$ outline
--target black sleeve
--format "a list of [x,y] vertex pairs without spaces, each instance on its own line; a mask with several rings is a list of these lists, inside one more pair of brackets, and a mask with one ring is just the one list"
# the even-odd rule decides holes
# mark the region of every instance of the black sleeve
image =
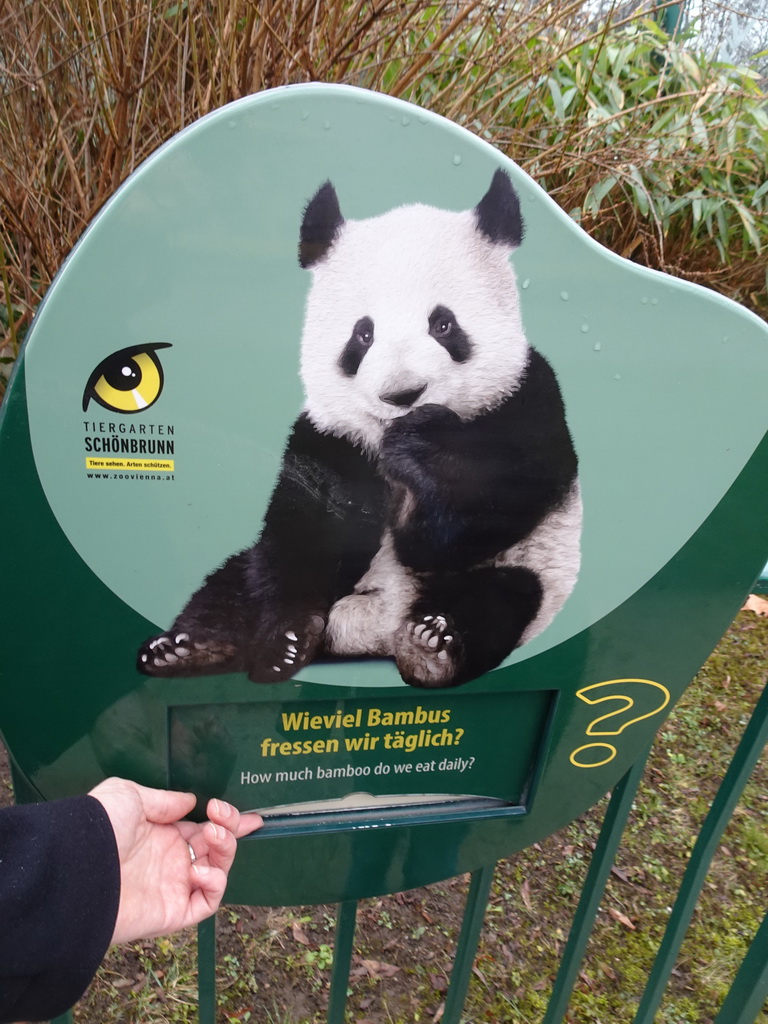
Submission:
[[0,1024],[22,1020],[46,1021],[65,1012],[79,999],[90,982],[112,938],[120,896],[120,865],[113,831],[104,807],[93,797],[85,796],[0,810]]

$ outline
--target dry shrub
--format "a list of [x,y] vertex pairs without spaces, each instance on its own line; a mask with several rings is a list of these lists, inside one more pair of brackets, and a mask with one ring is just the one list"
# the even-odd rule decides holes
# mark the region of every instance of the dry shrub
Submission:
[[601,240],[627,256],[715,286],[758,308],[765,299],[764,269],[756,256],[766,239],[766,163],[768,120],[755,76],[692,56],[640,13],[600,25],[589,22],[585,1],[464,0],[432,5],[421,0],[16,0],[0,0],[0,270],[4,300],[0,305],[4,363],[11,363],[45,289],[80,233],[121,181],[163,141],[203,114],[243,95],[292,82],[346,82],[409,99],[458,121],[499,146],[546,186],[558,201]]

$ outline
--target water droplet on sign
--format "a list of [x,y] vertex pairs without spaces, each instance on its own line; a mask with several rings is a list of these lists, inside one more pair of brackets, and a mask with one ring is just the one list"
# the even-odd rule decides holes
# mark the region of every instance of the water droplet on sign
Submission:
[[401,119],[401,125],[405,127],[409,126],[411,122],[411,118],[407,116],[403,116]]
[[563,290],[560,294],[560,298],[564,301],[568,301],[570,297],[568,292]]
[[330,130],[331,126],[331,122],[327,120],[323,122],[323,129],[326,130]]
[[583,333],[588,333],[589,331],[589,324],[585,323],[583,323],[580,329],[582,334]]
[[461,156],[457,154],[458,155],[454,155],[452,163],[457,166],[461,164],[462,162],[462,158]]
[[615,374],[614,376],[614,380],[618,381],[621,380],[621,375],[619,374]]
[[530,279],[527,278],[522,282],[521,287],[522,289],[526,289],[529,287],[530,283]]
[[309,116],[309,111],[305,110],[302,110],[300,115],[302,120],[307,120]]
[[593,347],[593,351],[597,352],[601,351],[602,347],[600,342],[597,342]]

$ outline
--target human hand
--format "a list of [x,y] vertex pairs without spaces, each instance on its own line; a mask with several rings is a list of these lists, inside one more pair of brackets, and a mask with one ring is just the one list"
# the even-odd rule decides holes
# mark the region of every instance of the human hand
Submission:
[[[103,804],[114,830],[121,868],[121,897],[112,942],[117,943],[158,936],[198,923],[215,912],[221,902],[236,849],[236,839],[251,833],[263,824],[261,817],[253,813],[241,815],[235,808],[221,800],[209,800],[207,811],[210,820],[202,824],[179,820],[193,809],[196,800],[193,794],[147,788],[123,779],[110,778],[96,786],[90,794]],[[196,859],[191,859],[190,846]]]

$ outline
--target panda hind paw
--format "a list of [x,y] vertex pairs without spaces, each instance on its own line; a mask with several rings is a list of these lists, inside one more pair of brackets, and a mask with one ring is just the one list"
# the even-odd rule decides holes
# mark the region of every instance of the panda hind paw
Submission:
[[159,677],[168,677],[200,675],[215,671],[235,657],[236,651],[235,647],[229,643],[212,640],[194,640],[187,632],[176,630],[148,640],[138,650],[137,667],[143,674]]
[[321,646],[326,626],[326,619],[319,615],[309,615],[302,625],[289,625],[280,629],[267,639],[260,638],[260,642],[254,645],[254,655],[248,673],[250,680],[257,683],[272,683],[287,680],[312,661]]
[[415,687],[436,688],[454,685],[463,661],[463,646],[449,619],[443,615],[425,615],[406,622],[400,629],[395,639],[395,655],[398,668],[405,682]]

